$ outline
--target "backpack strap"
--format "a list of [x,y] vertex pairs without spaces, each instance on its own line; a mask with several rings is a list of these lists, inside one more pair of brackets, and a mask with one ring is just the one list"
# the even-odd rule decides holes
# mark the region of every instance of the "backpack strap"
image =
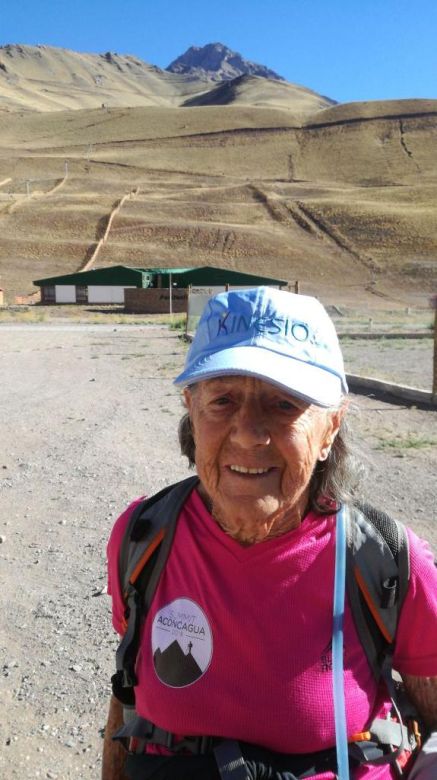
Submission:
[[[417,715],[406,697],[402,685],[396,682],[392,664],[399,616],[408,587],[410,571],[408,536],[404,525],[367,504],[345,506],[347,538],[346,585],[355,625],[363,648],[377,683],[383,678],[393,705],[394,721],[376,719],[370,724],[368,733],[372,742],[383,748],[383,756],[368,756],[367,763],[378,764],[388,762],[394,766],[399,776],[404,775],[404,767],[411,758],[412,751],[419,746],[414,725]],[[363,734],[363,742],[358,741],[354,746],[354,751],[360,751],[367,737]]]
[[399,612],[402,605],[408,589],[410,573],[409,544],[405,526],[400,522],[381,511],[376,509],[367,503],[356,503],[357,507],[373,525],[377,529],[388,545],[397,564],[399,571]]
[[356,628],[376,680],[391,677],[391,658],[393,653],[397,626],[401,607],[407,591],[409,578],[409,558],[408,539],[405,527],[396,520],[366,504],[346,506],[347,546],[347,563],[346,586]]
[[161,574],[169,555],[180,511],[187,498],[199,481],[197,476],[188,478],[164,489],[157,494],[139,504],[133,512],[125,532],[120,549],[119,560],[119,576],[126,606],[125,614],[126,630],[116,653],[116,674],[112,677],[113,693],[125,705],[130,706],[134,704],[133,688],[137,682],[135,671],[135,666],[139,643],[141,626],[149,608]]

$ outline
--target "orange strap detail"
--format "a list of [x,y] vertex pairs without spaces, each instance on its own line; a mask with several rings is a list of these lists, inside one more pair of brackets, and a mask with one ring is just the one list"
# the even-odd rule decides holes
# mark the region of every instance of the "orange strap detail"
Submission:
[[386,640],[390,645],[393,641],[393,637],[389,633],[382,620],[370,593],[358,567],[354,566],[354,575],[368,607],[379,629]]
[[165,533],[164,529],[161,529],[152,541],[143,554],[132,573],[129,582],[133,585],[143,569],[145,565],[164,538]]
[[371,734],[368,730],[364,732],[360,732],[355,734],[348,739],[349,744],[350,743],[364,741],[371,741],[372,737],[371,738]]
[[419,727],[419,723],[415,720],[410,720],[408,723],[410,727],[415,738],[416,742],[417,749],[421,750],[422,744],[422,734]]

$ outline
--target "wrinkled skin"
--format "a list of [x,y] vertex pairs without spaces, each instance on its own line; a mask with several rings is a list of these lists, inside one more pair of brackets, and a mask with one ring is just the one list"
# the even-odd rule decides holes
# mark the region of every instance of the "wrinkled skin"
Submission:
[[[326,459],[345,412],[345,405],[335,412],[302,402],[271,384],[249,376],[230,376],[202,381],[193,389],[185,388],[185,400],[191,420],[196,449],[196,468],[201,481],[201,494],[217,521],[226,532],[243,544],[252,544],[283,533],[299,525],[307,510],[310,479],[317,461]],[[259,469],[262,473],[241,473],[238,469]]]

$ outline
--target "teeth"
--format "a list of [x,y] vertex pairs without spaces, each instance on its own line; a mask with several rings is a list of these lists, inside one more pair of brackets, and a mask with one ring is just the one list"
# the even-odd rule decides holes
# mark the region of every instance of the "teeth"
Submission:
[[230,469],[237,472],[247,474],[262,474],[267,472],[270,470],[267,468],[247,468],[243,466],[235,465],[230,465]]

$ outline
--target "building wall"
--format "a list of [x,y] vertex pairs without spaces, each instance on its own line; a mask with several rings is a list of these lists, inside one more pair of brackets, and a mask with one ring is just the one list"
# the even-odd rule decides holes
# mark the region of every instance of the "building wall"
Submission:
[[[150,288],[148,289],[126,289],[125,294],[125,307],[127,311],[135,313],[169,313],[170,309],[170,303],[169,290],[166,288]],[[187,311],[188,289],[177,288],[172,290],[172,313],[184,313]]]
[[76,289],[75,285],[56,285],[55,287],[56,303],[76,303]]
[[55,286],[53,285],[45,285],[40,288],[41,292],[41,301],[43,304],[50,305],[56,303]]
[[73,304],[77,303],[84,304],[90,303],[99,304],[111,304],[124,303],[124,293],[125,287],[112,285],[104,286],[93,285],[88,287],[76,285],[48,285],[41,287],[41,301],[45,304]]
[[121,286],[88,285],[88,303],[99,303],[103,304],[120,303],[124,303],[125,287]]

